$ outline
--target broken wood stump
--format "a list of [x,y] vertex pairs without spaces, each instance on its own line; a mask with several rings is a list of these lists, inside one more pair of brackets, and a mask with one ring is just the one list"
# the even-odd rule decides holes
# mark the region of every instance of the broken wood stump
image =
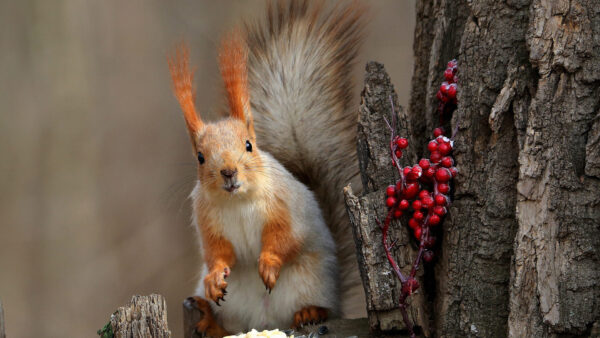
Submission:
[[[384,221],[387,213],[385,202],[385,191],[388,185],[394,184],[398,178],[397,169],[392,166],[389,146],[391,139],[391,131],[386,120],[393,126],[392,119],[396,120],[396,134],[408,138],[410,143],[412,137],[408,116],[397,103],[397,96],[383,65],[375,62],[369,62],[366,67],[365,83],[361,96],[358,125],[358,157],[363,187],[362,196],[354,196],[351,186],[347,186],[344,191],[346,205],[354,233],[360,270],[366,295],[369,324],[372,331],[382,333],[406,329],[399,307],[399,300],[401,293],[401,285],[394,274],[386,257],[382,241],[382,233],[376,220]],[[398,241],[393,254],[401,270],[408,273],[417,254],[417,248],[405,226],[398,220],[394,220],[389,232],[390,239]],[[409,297],[408,315],[410,319],[426,337],[430,335],[426,309],[427,305],[423,289]],[[404,152],[401,162],[408,164],[416,162],[416,154],[415,147],[409,147]],[[422,286],[422,269],[417,276]]]
[[[168,327],[166,302],[163,296],[156,294],[152,294],[148,296],[135,295],[126,306],[120,307],[111,315],[110,322],[110,329],[116,338],[143,337],[166,338],[170,337],[171,333]],[[106,337],[111,337],[110,333],[106,332]],[[103,330],[108,328],[108,324]]]

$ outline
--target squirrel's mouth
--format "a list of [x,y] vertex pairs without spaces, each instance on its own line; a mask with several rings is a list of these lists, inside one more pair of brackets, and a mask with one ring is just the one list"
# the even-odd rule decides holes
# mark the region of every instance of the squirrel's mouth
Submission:
[[223,185],[223,189],[231,193],[235,192],[241,185],[242,184],[236,183],[230,182],[232,183],[225,183],[227,184]]

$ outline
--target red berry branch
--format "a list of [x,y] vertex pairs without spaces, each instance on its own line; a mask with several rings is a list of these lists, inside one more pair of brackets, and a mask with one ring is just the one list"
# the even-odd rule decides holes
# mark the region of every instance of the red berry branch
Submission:
[[[416,165],[400,168],[399,159],[403,156],[402,151],[409,146],[408,139],[395,135],[396,118],[394,113],[392,120],[394,128],[388,124],[391,130],[390,151],[393,166],[398,169],[399,178],[395,184],[387,187],[386,192],[386,204],[389,210],[383,224],[377,221],[383,232],[382,240],[387,258],[401,284],[400,309],[405,323],[411,337],[415,337],[413,326],[408,317],[406,299],[421,286],[415,277],[422,258],[427,263],[432,261],[435,255],[432,250],[436,241],[434,234],[435,228],[440,227],[450,202],[450,180],[458,174],[451,154],[453,147],[453,141],[444,135],[444,130],[440,127],[433,130],[434,138],[428,144],[429,158],[422,158]],[[408,225],[419,244],[419,251],[409,274],[405,276],[401,271],[392,254],[392,250],[397,241],[388,242],[388,232],[391,221],[400,218],[404,214],[411,215]],[[448,63],[444,76],[446,80],[442,84],[437,94],[439,100],[438,111],[440,115],[440,125],[450,115],[456,106],[457,78],[457,62],[453,60]]]

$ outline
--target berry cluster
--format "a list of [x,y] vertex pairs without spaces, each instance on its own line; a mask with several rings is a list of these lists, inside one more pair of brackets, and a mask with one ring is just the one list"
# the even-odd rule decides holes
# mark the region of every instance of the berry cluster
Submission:
[[[450,155],[454,143],[444,135],[442,128],[435,128],[434,133],[435,138],[428,143],[428,149],[430,153],[429,158],[423,158],[412,167],[408,166],[399,171],[400,178],[395,185],[388,186],[386,190],[386,203],[394,218],[400,218],[403,214],[412,212],[412,216],[408,222],[408,226],[412,229],[414,237],[418,240],[424,242],[424,247],[430,249],[435,243],[435,237],[429,232],[429,228],[439,225],[447,210],[449,199],[448,194],[450,190],[449,181],[458,174],[453,159]],[[408,146],[407,139],[396,136],[391,144],[391,148],[394,154],[396,164],[398,158],[402,156],[402,150]],[[433,260],[433,253],[427,250],[424,257],[425,261]]]
[[442,125],[444,120],[450,115],[451,115],[456,106],[457,102],[457,97],[456,99],[457,91],[457,60],[452,60],[447,63],[447,67],[444,72],[444,77],[445,81],[441,84],[436,96],[439,100],[437,109],[440,116],[440,125]]
[[[453,148],[453,141],[444,135],[443,127],[438,127],[433,130],[434,139],[428,142],[427,148],[429,152],[428,158],[422,158],[416,165],[400,168],[399,161],[409,144],[408,139],[394,135],[394,127],[389,147],[393,166],[398,169],[399,178],[395,184],[387,187],[385,201],[388,208],[388,212],[383,225],[378,221],[383,233],[383,243],[387,258],[401,283],[400,309],[411,337],[415,337],[413,328],[406,311],[406,299],[421,286],[415,278],[421,259],[427,262],[431,262],[435,256],[432,250],[436,242],[435,229],[440,227],[450,202],[450,182],[458,173],[451,155]],[[388,243],[388,230],[392,220],[402,218],[404,214],[408,218],[408,226],[412,231],[413,236],[419,243],[419,250],[409,275],[403,275],[394,259],[391,251],[396,242]],[[450,116],[456,107],[457,77],[457,62],[453,60],[448,63],[447,68],[444,73],[445,80],[442,84],[437,94],[439,100],[440,124],[444,123],[446,117]]]

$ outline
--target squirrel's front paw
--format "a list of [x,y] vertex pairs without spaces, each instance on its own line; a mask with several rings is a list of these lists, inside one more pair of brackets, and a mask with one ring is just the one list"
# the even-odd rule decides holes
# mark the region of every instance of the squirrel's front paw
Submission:
[[204,279],[205,293],[206,298],[214,301],[218,306],[220,300],[225,301],[224,297],[227,293],[226,289],[227,287],[227,283],[225,280],[229,275],[230,271],[229,267],[225,266],[225,267],[214,268],[208,273]]
[[269,253],[262,252],[260,256],[259,261],[259,273],[265,285],[267,290],[271,291],[274,287],[278,278],[282,263],[280,258],[276,255]]

